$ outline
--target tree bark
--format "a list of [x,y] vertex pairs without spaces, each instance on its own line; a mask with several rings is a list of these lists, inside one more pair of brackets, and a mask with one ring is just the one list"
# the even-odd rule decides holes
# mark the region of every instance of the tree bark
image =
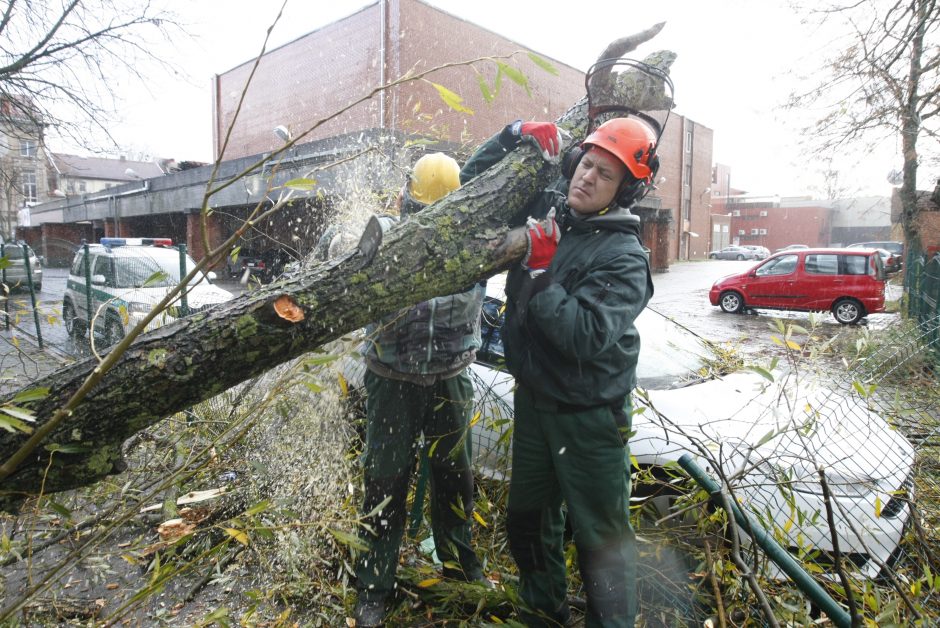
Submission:
[[[447,294],[495,274],[522,257],[525,247],[524,231],[512,228],[523,223],[526,204],[559,175],[559,167],[543,161],[538,152],[524,143],[493,167],[437,203],[387,232],[375,259],[364,268],[356,253],[310,268],[298,276],[241,296],[209,311],[181,319],[139,337],[85,399],[12,474],[0,481],[0,508],[9,510],[41,488],[46,493],[84,486],[112,473],[123,442],[137,431],[399,309],[438,295]],[[75,364],[26,388],[49,387],[49,395],[38,401],[20,405],[33,411],[40,426],[67,401],[99,365],[94,358]],[[626,81],[625,106],[643,102],[644,109],[668,109],[672,104],[650,94],[648,85],[623,74],[618,82]],[[572,142],[582,141],[586,127],[586,101],[580,101],[556,122],[572,134]],[[7,461],[28,438],[20,433],[0,435],[0,460]],[[658,53],[651,61],[666,72],[675,55]],[[51,445],[67,446],[68,454],[56,448]]]

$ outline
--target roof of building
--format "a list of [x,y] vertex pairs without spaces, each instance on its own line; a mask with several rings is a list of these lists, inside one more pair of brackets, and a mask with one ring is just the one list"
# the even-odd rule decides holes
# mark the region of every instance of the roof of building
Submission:
[[[161,176],[165,173],[158,164],[154,162],[128,160],[123,158],[118,159],[97,157],[85,157],[74,155],[56,153],[50,155],[50,160],[59,175],[77,178],[117,181],[130,181]],[[132,170],[138,177],[127,173],[128,169]]]

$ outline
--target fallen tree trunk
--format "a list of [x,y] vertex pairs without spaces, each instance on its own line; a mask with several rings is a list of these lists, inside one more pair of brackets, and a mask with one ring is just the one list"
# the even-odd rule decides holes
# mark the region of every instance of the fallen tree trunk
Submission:
[[[388,232],[374,260],[364,268],[356,254],[310,268],[299,276],[242,296],[212,310],[182,319],[139,337],[74,410],[41,444],[0,482],[0,508],[11,510],[23,499],[39,491],[56,492],[89,484],[112,472],[123,442],[137,431],[399,309],[432,297],[449,293],[497,273],[522,256],[526,243],[521,230],[509,231],[522,223],[527,202],[560,174],[558,168],[543,161],[535,150],[524,145],[462,188]],[[100,364],[92,358],[69,367],[26,388],[49,387],[49,394],[40,400],[20,405],[33,411],[40,426],[70,399]],[[671,107],[661,94],[633,76],[636,89],[629,89],[630,78],[621,74],[625,104],[647,110]],[[557,121],[579,143],[587,125],[585,101],[581,101]],[[27,439],[21,433],[0,434],[0,460],[8,461]],[[655,35],[662,25],[618,42],[618,57]],[[675,55],[656,53],[651,62],[667,70]]]

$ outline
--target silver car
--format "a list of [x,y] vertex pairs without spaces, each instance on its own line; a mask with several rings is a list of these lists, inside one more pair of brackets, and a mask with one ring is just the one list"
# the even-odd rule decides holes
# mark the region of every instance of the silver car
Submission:
[[[28,280],[31,278],[35,290],[40,291],[42,287],[42,262],[35,252],[26,242],[20,242],[2,243],[2,260],[0,260],[0,280],[12,290],[17,289],[28,289]],[[29,278],[27,274],[24,253],[24,248],[29,260]]]
[[747,247],[731,245],[720,250],[709,252],[709,259],[735,260],[754,260],[758,259],[757,252]]

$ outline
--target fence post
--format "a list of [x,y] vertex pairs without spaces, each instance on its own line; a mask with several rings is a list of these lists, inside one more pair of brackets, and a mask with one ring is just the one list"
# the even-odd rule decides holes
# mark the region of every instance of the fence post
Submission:
[[[9,292],[4,297],[5,327],[8,332],[10,329],[9,302]],[[0,274],[2,274],[2,282],[5,286],[7,281],[6,274],[6,267],[0,270]],[[5,244],[0,241],[0,257],[5,257]]]
[[25,274],[28,287],[30,292],[33,315],[39,349],[43,350],[43,342],[39,315],[37,307],[37,301],[35,291],[35,287],[33,284],[32,273],[29,256],[30,249],[24,240],[21,248],[23,253]]
[[84,251],[83,260],[83,267],[85,278],[86,313],[88,329],[88,339],[90,343],[93,340],[94,330],[93,320],[94,320],[93,312],[91,271],[90,264],[90,253],[87,241],[83,239],[82,243]]
[[[186,265],[187,249],[186,244],[181,243],[178,245],[179,253],[180,272],[179,276],[181,281],[187,274]],[[188,297],[187,299],[188,286],[184,286],[181,292],[181,313],[183,317],[188,316]]]

